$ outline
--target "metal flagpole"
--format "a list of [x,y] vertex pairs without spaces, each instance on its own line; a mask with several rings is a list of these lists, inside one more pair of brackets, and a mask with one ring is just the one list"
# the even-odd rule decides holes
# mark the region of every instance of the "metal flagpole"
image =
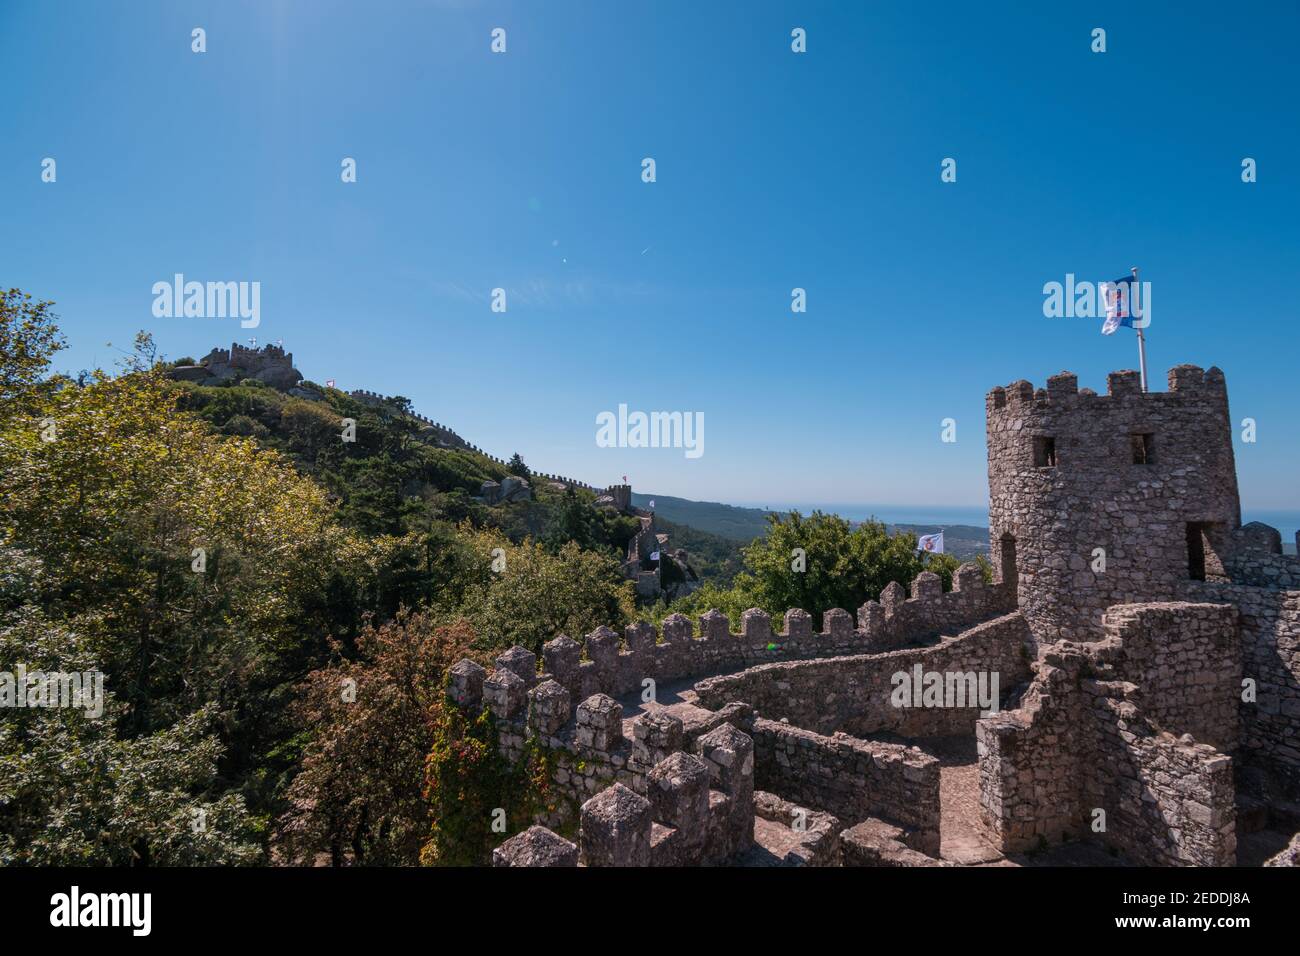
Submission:
[[1135,318],[1135,329],[1138,341],[1141,389],[1144,393],[1148,391],[1147,380],[1147,370],[1145,348],[1145,340],[1142,327],[1137,325],[1133,307],[1135,292],[1139,288],[1138,277],[1138,267],[1131,267],[1133,279],[1130,289],[1129,298],[1129,310],[1130,316]]

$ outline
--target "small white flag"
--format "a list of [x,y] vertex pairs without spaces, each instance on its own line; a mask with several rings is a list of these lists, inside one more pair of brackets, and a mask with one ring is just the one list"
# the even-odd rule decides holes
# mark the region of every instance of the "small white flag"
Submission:
[[943,531],[933,534],[923,535],[918,538],[917,550],[935,553],[944,553]]
[[649,560],[656,561],[660,560],[660,551],[653,551],[649,556]]
[[326,380],[326,387],[331,388],[335,388],[335,380]]

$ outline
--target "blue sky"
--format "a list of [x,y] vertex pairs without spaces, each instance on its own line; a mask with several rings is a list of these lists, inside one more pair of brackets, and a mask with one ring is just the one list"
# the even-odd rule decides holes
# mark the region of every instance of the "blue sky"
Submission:
[[[109,365],[138,328],[149,328],[168,356],[199,355],[237,339],[283,340],[308,378],[402,395],[487,450],[601,484],[629,475],[636,490],[760,505],[862,502],[977,506],[986,498],[983,397],[990,386],[1070,369],[1099,391],[1109,370],[1136,366],[1133,333],[1101,337],[1098,319],[1045,319],[1043,283],[1114,278],[1136,263],[1152,283],[1151,370],[1161,389],[1166,368],[1185,361],[1225,369],[1234,418],[1255,417],[1259,441],[1236,449],[1246,509],[1295,507],[1300,435],[1295,403],[1300,203],[1296,4],[625,3],[5,2],[0,5],[0,281],[55,300],[71,344],[63,368]],[[153,318],[151,286],[179,272],[191,279],[260,281],[262,326],[249,332],[232,319]],[[705,451],[597,448],[595,416],[618,407],[704,413]],[[358,183],[340,182],[341,158],[357,159]],[[807,289],[808,312],[790,313],[791,288]],[[508,312],[489,311],[491,288],[507,289]],[[492,28],[507,29],[507,53],[489,52]],[[792,28],[807,29],[808,53],[790,52]],[[1241,183],[1242,158],[1256,158],[1259,182]],[[1107,29],[1107,53],[1090,52],[1092,28]],[[57,183],[40,182],[42,158],[57,159]],[[193,27],[207,29],[207,53],[190,52]],[[957,183],[939,181],[944,157],[957,159]],[[957,443],[940,442],[941,420],[957,420]],[[657,183],[641,182],[641,160],[656,159]]]

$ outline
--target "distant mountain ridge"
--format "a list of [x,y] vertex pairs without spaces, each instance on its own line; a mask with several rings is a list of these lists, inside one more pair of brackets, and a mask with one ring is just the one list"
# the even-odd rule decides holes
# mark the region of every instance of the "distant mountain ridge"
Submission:
[[[673,496],[632,493],[633,505],[647,509],[653,500],[656,514],[670,522],[733,540],[743,545],[766,534],[768,526],[767,516],[773,514],[783,517],[789,513],[713,502],[696,501]],[[901,531],[922,534],[944,531],[946,551],[961,560],[988,555],[988,528],[963,524],[914,524],[885,522],[891,532]]]

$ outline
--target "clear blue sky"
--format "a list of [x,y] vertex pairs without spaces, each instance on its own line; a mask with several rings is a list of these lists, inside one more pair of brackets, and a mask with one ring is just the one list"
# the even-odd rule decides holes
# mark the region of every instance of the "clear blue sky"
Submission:
[[[985,497],[984,395],[991,385],[1073,369],[1083,385],[1104,390],[1107,371],[1136,366],[1133,332],[1102,338],[1099,319],[1044,319],[1044,282],[1117,277],[1136,263],[1153,286],[1149,351],[1155,382],[1181,361],[1224,368],[1235,418],[1257,418],[1259,442],[1236,447],[1246,508],[1299,507],[1300,433],[1296,409],[1300,211],[1297,4],[614,3],[44,2],[0,2],[0,281],[55,300],[71,343],[63,368],[109,365],[138,328],[150,328],[167,356],[197,355],[236,339],[284,340],[307,378],[398,394],[491,452],[602,484],[628,474],[637,490],[740,503],[981,504]],[[154,319],[151,286],[179,271],[191,279],[260,281],[263,324],[251,333],[230,319]],[[618,407],[705,413],[705,453],[595,447],[595,416]],[[508,313],[489,311],[489,289],[508,289]],[[808,313],[790,313],[790,289],[807,288]],[[507,29],[508,53],[489,52],[490,29]],[[790,52],[790,29],[807,29],[808,53]],[[358,183],[340,182],[342,157],[358,160]],[[190,30],[206,28],[208,52],[190,53]],[[1242,158],[1257,159],[1259,182],[1241,183]],[[957,183],[939,182],[944,157],[958,160]],[[1107,29],[1107,53],[1090,52],[1092,28]],[[957,443],[939,441],[944,417],[957,419]],[[40,162],[55,157],[58,182],[41,183]],[[644,156],[656,158],[658,182],[641,183]]]

